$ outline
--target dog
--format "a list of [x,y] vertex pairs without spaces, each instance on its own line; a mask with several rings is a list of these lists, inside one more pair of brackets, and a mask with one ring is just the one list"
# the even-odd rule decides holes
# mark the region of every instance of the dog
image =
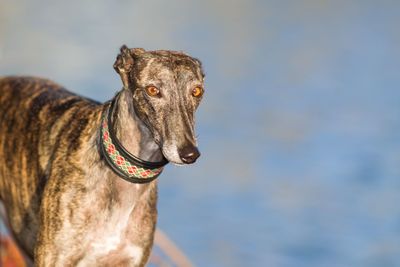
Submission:
[[194,163],[199,156],[194,126],[194,114],[204,94],[204,74],[200,61],[182,52],[164,50],[148,51],[141,48],[129,48],[123,45],[113,67],[121,77],[123,87],[112,99],[104,104],[73,94],[54,82],[45,79],[30,77],[2,77],[0,83],[0,198],[6,208],[13,235],[27,256],[33,259],[35,266],[145,266],[152,248],[157,216],[157,177],[168,162],[181,165]]

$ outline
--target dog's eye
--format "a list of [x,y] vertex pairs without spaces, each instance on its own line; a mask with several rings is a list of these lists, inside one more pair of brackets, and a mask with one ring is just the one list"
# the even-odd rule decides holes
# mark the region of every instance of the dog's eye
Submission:
[[192,96],[198,98],[196,97],[200,97],[202,96],[204,91],[202,87],[198,86],[196,87],[192,90]]
[[150,96],[155,97],[159,97],[161,96],[160,91],[157,87],[153,86],[150,86],[146,87],[146,93]]

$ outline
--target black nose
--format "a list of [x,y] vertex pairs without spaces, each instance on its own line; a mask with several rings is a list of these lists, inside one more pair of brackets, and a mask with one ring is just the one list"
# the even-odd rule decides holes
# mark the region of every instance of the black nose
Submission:
[[190,145],[191,146],[187,146],[180,150],[179,155],[181,159],[184,163],[189,164],[194,163],[196,160],[200,155],[200,153],[198,149],[194,146]]

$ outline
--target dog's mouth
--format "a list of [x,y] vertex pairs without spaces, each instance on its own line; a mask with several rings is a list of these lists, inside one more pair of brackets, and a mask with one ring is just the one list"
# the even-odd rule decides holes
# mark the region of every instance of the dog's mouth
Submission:
[[179,166],[191,164],[195,163],[198,158],[199,158],[200,154],[200,153],[196,146],[192,145],[189,145],[182,148],[178,148],[177,146],[170,144],[164,144],[161,149],[162,152],[165,158],[170,162],[174,164]]
[[169,159],[167,155],[166,156],[163,150],[163,147],[162,142],[158,139],[154,138],[154,141],[159,148],[159,152],[161,156],[161,161],[170,163],[168,162],[175,163]]
[[177,157],[175,153],[171,153],[171,151],[168,146],[162,146],[161,144],[160,149],[160,150],[164,158],[169,162],[175,165],[181,166],[186,164],[180,160],[179,157]]
[[153,137],[154,142],[159,148],[161,153],[164,160],[171,163],[175,165],[181,166],[189,164],[193,164],[197,160],[200,155],[198,148],[192,144],[186,145],[181,148],[176,145],[174,141],[162,141],[159,134],[150,127],[148,128]]

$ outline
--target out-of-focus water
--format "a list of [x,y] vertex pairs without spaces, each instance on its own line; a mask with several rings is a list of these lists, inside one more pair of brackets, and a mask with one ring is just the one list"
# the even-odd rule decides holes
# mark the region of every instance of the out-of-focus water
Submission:
[[70,1],[63,3],[48,1],[4,1],[0,2],[0,74],[31,74],[52,78],[74,91],[99,100],[109,99],[121,86],[112,66],[119,46],[125,42],[131,47],[184,50],[202,60],[207,76],[206,96],[197,116],[197,126],[202,156],[195,165],[184,167],[169,166],[160,178],[159,224],[184,250],[197,266],[258,266],[391,267],[400,266],[400,19],[400,1],[265,1],[249,0],[188,2],[179,0],[150,2],[142,1]]

